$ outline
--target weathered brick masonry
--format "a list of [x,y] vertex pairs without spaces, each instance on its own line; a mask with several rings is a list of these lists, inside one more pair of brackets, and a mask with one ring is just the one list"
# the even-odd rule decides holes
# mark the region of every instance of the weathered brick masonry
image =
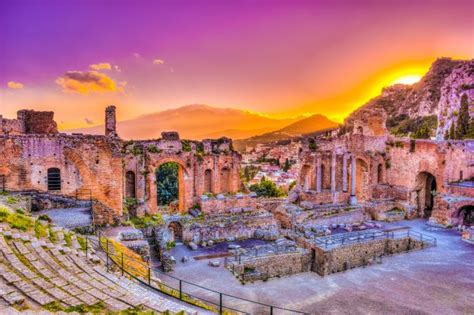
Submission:
[[5,119],[1,117],[0,146],[0,175],[4,180],[6,189],[12,191],[23,191],[30,190],[70,196],[89,196],[83,192],[90,191],[94,201],[93,211],[95,223],[112,223],[121,219],[124,197],[136,198],[138,204],[138,215],[158,212],[156,180],[155,172],[160,165],[167,162],[176,162],[179,166],[179,211],[184,212],[195,204],[200,202],[202,194],[236,193],[240,188],[239,168],[241,156],[232,149],[232,140],[225,138],[214,140],[194,141],[180,140],[178,133],[163,133],[162,139],[139,141],[124,141],[118,137],[115,128],[116,121],[114,105],[106,109],[105,136],[82,135],[78,134],[69,135],[58,133],[52,112],[39,112],[23,110],[18,112],[18,119]]

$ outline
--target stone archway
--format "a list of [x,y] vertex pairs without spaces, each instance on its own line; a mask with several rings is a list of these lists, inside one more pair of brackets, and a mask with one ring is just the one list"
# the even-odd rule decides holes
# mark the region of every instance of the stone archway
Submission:
[[179,163],[172,160],[159,164],[155,171],[157,204],[159,206],[169,206],[173,211],[173,208],[177,208],[180,212],[184,211],[184,175],[183,166]]
[[204,190],[203,188],[204,193],[212,193],[212,170],[208,169],[206,169],[204,173]]
[[300,176],[300,181],[303,188],[306,191],[312,188],[311,187],[310,167],[309,165],[303,165],[301,169]]
[[377,183],[379,184],[383,183],[384,179],[383,181],[383,167],[382,163],[379,163],[377,166]]
[[437,188],[437,185],[435,176],[428,172],[423,171],[418,174],[416,178],[415,190],[416,192],[416,200],[418,208],[418,214],[423,217],[428,219],[431,215],[434,205],[434,199]]
[[358,200],[361,201],[365,201],[369,199],[369,168],[367,162],[362,159],[358,158],[356,160],[356,185],[355,194]]
[[136,196],[136,177],[134,172],[132,171],[128,171],[126,172],[125,181],[125,197],[128,198],[135,198]]
[[182,241],[183,235],[183,229],[182,225],[178,222],[176,221],[172,221],[174,222],[170,222],[168,226],[168,230],[172,233],[174,241]]
[[231,177],[231,172],[229,168],[228,167],[224,167],[221,169],[220,176],[220,185],[221,189],[220,192],[223,193],[227,193],[231,192],[231,187],[230,183]]
[[468,205],[461,207],[458,212],[459,224],[461,225],[470,226],[474,226],[474,205]]

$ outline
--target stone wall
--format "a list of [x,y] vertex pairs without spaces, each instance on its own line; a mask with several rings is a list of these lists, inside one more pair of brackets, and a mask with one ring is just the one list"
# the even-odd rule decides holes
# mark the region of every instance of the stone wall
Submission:
[[309,272],[311,267],[311,256],[309,251],[301,248],[295,252],[278,254],[256,257],[252,259],[243,261],[240,264],[239,261],[231,263],[228,267],[234,274],[245,282],[251,282],[259,280],[266,280],[270,278],[280,277],[303,272]]
[[327,250],[318,247],[314,247],[315,255],[315,259],[313,267],[313,271],[323,276],[357,267],[366,266],[374,263],[376,259],[384,255],[389,255],[408,251],[409,250],[423,248],[423,243],[408,237],[397,239],[383,239],[354,244],[352,245],[341,246],[331,250]]
[[238,194],[234,196],[229,196],[219,195],[216,197],[209,198],[205,195],[201,197],[201,211],[205,214],[213,214],[234,213],[238,213],[255,211],[257,207],[257,200],[255,196],[249,195]]
[[17,112],[17,118],[22,128],[22,132],[26,134],[49,134],[58,133],[56,121],[55,123],[54,118],[54,112],[50,111],[21,110]]
[[193,242],[197,244],[210,241],[222,241],[239,239],[258,238],[273,240],[277,238],[279,234],[279,225],[277,220],[270,214],[265,212],[259,213],[244,214],[232,215],[224,215],[209,217],[204,217],[201,219],[196,219],[183,226],[183,241],[186,243]]

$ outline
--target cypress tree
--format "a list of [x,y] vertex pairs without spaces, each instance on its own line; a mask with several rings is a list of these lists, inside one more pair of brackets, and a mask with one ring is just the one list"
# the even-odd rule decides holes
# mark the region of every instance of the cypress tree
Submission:
[[462,139],[467,135],[469,127],[469,119],[470,121],[469,112],[469,105],[468,98],[466,94],[463,94],[461,98],[461,104],[459,113],[457,123],[456,133],[457,139]]
[[454,122],[452,122],[449,132],[449,139],[451,140],[455,140],[456,138],[455,126]]
[[468,131],[466,135],[465,134],[464,139],[474,139],[474,118],[471,118],[470,121]]

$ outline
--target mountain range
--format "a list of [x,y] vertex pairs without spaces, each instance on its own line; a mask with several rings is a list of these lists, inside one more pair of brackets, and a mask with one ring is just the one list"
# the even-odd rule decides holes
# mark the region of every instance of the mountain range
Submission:
[[[117,122],[117,132],[123,139],[148,139],[159,138],[162,131],[178,131],[181,138],[199,140],[209,138],[217,138],[225,136],[235,140],[248,138],[258,135],[266,135],[274,131],[282,135],[293,135],[315,131],[337,125],[321,115],[316,115],[309,117],[303,117],[280,119],[271,118],[263,115],[242,110],[229,108],[218,108],[200,104],[192,104],[155,113],[147,114],[133,119]],[[104,125],[67,131],[68,132],[92,134],[104,134]]]

